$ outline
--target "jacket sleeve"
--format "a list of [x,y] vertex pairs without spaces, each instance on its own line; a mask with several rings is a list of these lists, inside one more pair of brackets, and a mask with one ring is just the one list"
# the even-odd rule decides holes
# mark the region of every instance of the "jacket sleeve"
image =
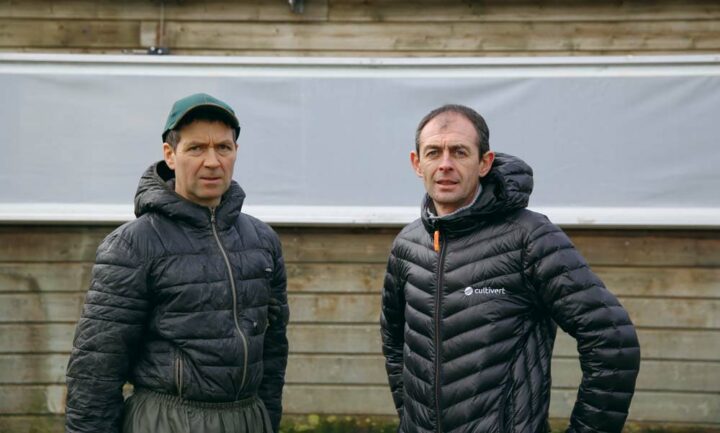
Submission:
[[582,378],[567,432],[621,432],[626,419],[633,394],[640,361],[640,350],[636,332],[627,312],[612,293],[605,288],[602,282],[590,269],[585,261],[562,230],[548,222],[533,231],[529,236],[526,254],[527,276],[538,292],[542,303],[557,324],[577,341]]
[[404,294],[398,271],[398,258],[391,252],[387,265],[382,293],[382,301],[380,322],[381,326],[382,350],[385,357],[385,363],[388,380],[396,409],[400,418],[402,418],[403,410],[403,355],[405,319],[404,315],[405,305]]
[[264,371],[262,381],[258,393],[268,411],[274,432],[278,433],[282,412],[282,394],[285,381],[285,374],[289,350],[287,336],[287,326],[289,318],[289,311],[287,295],[287,283],[286,272],[280,244],[278,238],[274,237],[273,242],[275,253],[275,263],[271,278],[271,298],[278,313],[275,320],[269,320],[264,339],[263,358]]
[[141,260],[125,240],[113,232],[98,248],[90,286],[76,330],[67,371],[66,429],[67,433],[94,432],[118,433],[121,428],[123,405],[122,387],[127,380],[132,356],[142,336],[148,305],[146,298],[146,273]]

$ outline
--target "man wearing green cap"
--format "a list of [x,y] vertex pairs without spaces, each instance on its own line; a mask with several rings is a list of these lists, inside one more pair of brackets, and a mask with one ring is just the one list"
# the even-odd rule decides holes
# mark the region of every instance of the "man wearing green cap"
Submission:
[[[288,350],[286,331],[288,316],[285,269],[279,239],[269,226],[240,211],[246,194],[232,179],[240,127],[234,112],[227,104],[206,94],[193,94],[174,103],[162,135],[164,159],[150,167],[141,178],[135,198],[136,219],[114,230],[98,248],[91,283],[76,331],[67,373],[66,432],[183,433],[277,433],[282,410],[281,400]],[[127,381],[134,385],[133,395],[123,402],[122,387]]]

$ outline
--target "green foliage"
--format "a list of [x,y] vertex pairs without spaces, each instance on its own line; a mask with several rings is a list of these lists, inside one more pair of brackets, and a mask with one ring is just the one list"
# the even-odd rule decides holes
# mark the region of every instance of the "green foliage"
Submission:
[[391,418],[347,416],[323,416],[312,414],[304,417],[284,417],[283,421],[280,428],[280,433],[395,433],[397,430],[397,421]]
[[[305,416],[284,416],[279,433],[397,433],[397,419],[393,417],[361,416],[327,415],[312,414]],[[623,433],[720,433],[720,429],[708,426],[707,427],[682,425],[646,423],[636,423],[630,422],[624,428]],[[564,433],[567,427],[568,421],[559,419],[551,419],[551,433]]]

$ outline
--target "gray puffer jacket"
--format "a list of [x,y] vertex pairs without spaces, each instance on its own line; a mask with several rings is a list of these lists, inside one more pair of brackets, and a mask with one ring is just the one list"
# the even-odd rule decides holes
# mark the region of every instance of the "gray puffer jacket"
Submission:
[[[121,388],[125,382],[187,399],[208,402],[229,402],[257,395],[264,401],[276,432],[282,411],[281,400],[288,349],[286,330],[288,314],[285,269],[278,237],[265,223],[240,212],[245,194],[234,181],[217,208],[212,209],[189,202],[174,192],[174,174],[162,161],[147,170],[140,182],[135,201],[136,220],[123,225],[110,234],[98,249],[90,287],[76,332],[67,372],[66,428],[68,432],[116,432],[120,430],[123,407]],[[268,307],[271,297],[279,304],[280,319],[268,322]]]
[[[532,189],[532,170],[523,161],[499,153],[488,176],[482,180],[482,192],[471,206],[437,219],[427,212],[432,202],[426,197],[421,218],[403,229],[393,244],[384,284],[381,319],[383,348],[392,395],[400,417],[400,431],[407,433],[441,432],[446,433],[533,433],[546,431],[551,390],[550,363],[557,325],[577,340],[583,376],[570,422],[570,432],[620,432],[625,422],[639,368],[640,352],[636,333],[626,311],[591,270],[565,234],[544,216],[525,209]],[[439,232],[439,249],[434,248],[433,234]]]

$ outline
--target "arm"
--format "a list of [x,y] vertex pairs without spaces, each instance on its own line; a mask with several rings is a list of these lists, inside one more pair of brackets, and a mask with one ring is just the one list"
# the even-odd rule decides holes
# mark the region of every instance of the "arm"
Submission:
[[120,432],[123,407],[122,387],[128,376],[131,356],[142,336],[148,303],[145,298],[146,274],[138,258],[126,241],[113,233],[98,248],[90,286],[76,331],[67,371],[66,428],[67,433],[92,432]]
[[403,355],[405,319],[404,314],[405,302],[402,284],[398,284],[397,258],[391,253],[387,266],[382,294],[382,302],[380,322],[381,326],[382,348],[386,361],[386,370],[393,399],[398,415],[402,419],[403,405]]
[[527,276],[538,291],[542,302],[554,320],[563,330],[576,339],[581,367],[583,374],[576,401],[571,417],[568,432],[621,432],[626,419],[639,369],[640,351],[635,329],[627,313],[615,296],[606,289],[600,279],[592,273],[587,264],[564,233],[558,228],[548,222],[533,231],[529,236],[527,251]]
[[258,393],[268,411],[272,424],[274,432],[278,432],[282,413],[282,392],[285,381],[285,376],[288,354],[287,325],[289,317],[289,310],[287,296],[287,282],[285,268],[279,241],[276,237],[274,241],[275,249],[275,263],[271,279],[271,297],[269,309],[269,324],[264,336],[263,361],[264,369],[263,378]]

